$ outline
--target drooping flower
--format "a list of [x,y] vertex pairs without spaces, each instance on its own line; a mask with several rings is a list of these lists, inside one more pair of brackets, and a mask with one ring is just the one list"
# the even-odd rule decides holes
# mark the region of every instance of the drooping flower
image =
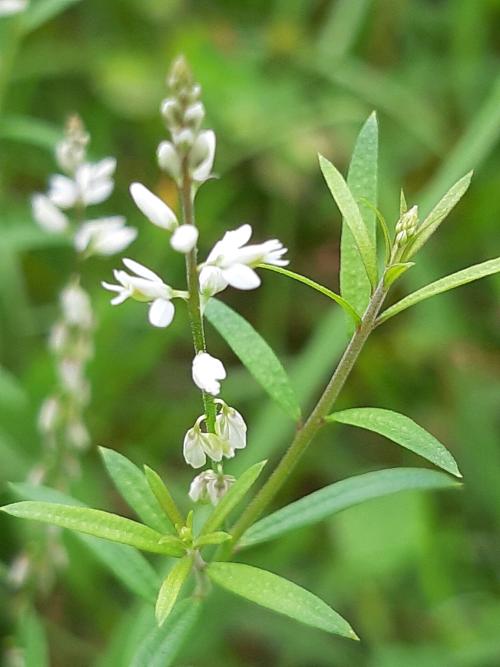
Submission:
[[67,216],[45,195],[37,193],[32,196],[31,200],[33,216],[36,222],[46,231],[53,233],[59,233],[65,231],[69,224]]
[[220,380],[225,379],[226,375],[225,369],[221,361],[206,352],[198,352],[193,361],[192,366],[192,375],[194,383],[202,390],[212,395],[218,395],[220,391]]
[[232,450],[238,449],[242,449],[246,447],[246,439],[247,427],[243,418],[239,412],[233,408],[229,406],[223,401],[218,399],[216,403],[221,407],[216,419],[215,429],[220,438],[228,442]]
[[183,446],[183,452],[186,462],[194,468],[202,467],[206,462],[207,456],[212,460],[218,462],[225,456],[229,458],[234,455],[227,441],[223,440],[216,434],[205,432],[201,430],[201,424],[206,420],[206,416],[204,414],[198,418],[193,427],[188,430],[185,436]]
[[209,500],[215,507],[235,481],[235,477],[231,475],[226,475],[210,470],[206,470],[199,474],[192,480],[189,491],[189,497],[195,502],[200,501],[205,502]]
[[160,277],[152,271],[132,259],[124,259],[123,264],[136,275],[131,275],[122,270],[114,270],[114,276],[119,284],[113,284],[102,282],[103,287],[118,294],[111,301],[111,305],[119,305],[130,297],[138,301],[150,303],[149,320],[152,325],[160,328],[169,326],[176,311],[171,300],[174,295],[174,290],[162,281]]
[[172,248],[178,252],[185,254],[189,253],[195,246],[197,242],[199,234],[198,228],[194,225],[188,224],[183,224],[176,229],[173,234],[170,241]]
[[161,228],[167,229],[171,232],[175,230],[178,224],[177,218],[175,214],[166,203],[150,191],[143,185],[139,183],[133,183],[130,187],[130,193],[135,203],[140,210],[152,223]]
[[[277,238],[260,244],[247,245],[253,232],[250,224],[245,224],[234,230],[227,232],[222,239],[215,244],[208,256],[206,261],[201,265],[200,282],[202,289],[206,289],[210,281],[223,289],[229,285],[239,289],[249,290],[258,287],[261,281],[253,267],[261,263],[265,263],[280,266],[286,266],[289,262],[281,257],[288,251]],[[215,268],[218,272],[218,279],[214,280]],[[210,277],[206,276],[210,268]]]
[[126,226],[126,222],[124,216],[112,216],[109,217],[86,221],[81,226],[75,233],[74,241],[75,249],[81,253],[85,252],[88,255],[99,255],[108,256],[121,252],[133,242],[137,236],[137,229]]

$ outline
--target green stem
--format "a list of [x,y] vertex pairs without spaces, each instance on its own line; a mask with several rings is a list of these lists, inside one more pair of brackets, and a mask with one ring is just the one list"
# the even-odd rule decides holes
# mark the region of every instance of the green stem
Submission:
[[[193,341],[195,353],[206,352],[206,348],[203,319],[201,311],[199,288],[199,280],[197,266],[197,245],[192,251],[186,254],[186,271],[189,296],[187,303]],[[183,176],[180,191],[184,224],[195,225],[194,208],[192,189],[192,183],[186,157],[183,162]],[[202,390],[202,396],[206,418],[207,431],[214,433],[215,429],[216,408],[213,396]]]
[[[387,293],[382,280],[374,292],[360,325],[353,335],[328,384],[319,400],[305,423],[297,432],[289,448],[267,481],[243,513],[230,532],[233,537],[231,544],[233,548],[244,533],[265,511],[285,482],[307,449],[319,429],[323,426],[325,417],[329,414],[353,367],[366,341],[373,329],[376,318]],[[224,550],[223,556],[229,556],[228,550]]]

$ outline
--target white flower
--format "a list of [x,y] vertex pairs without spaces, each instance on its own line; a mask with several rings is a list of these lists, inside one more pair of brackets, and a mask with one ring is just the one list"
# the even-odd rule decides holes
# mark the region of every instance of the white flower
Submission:
[[9,16],[23,11],[27,8],[28,4],[28,0],[0,0],[0,17],[5,16]]
[[221,406],[221,410],[217,416],[215,428],[217,435],[228,442],[232,450],[238,449],[242,449],[246,447],[246,439],[247,427],[243,418],[239,412],[233,408],[229,406],[222,400],[215,401]]
[[60,296],[60,300],[64,319],[67,324],[71,326],[76,326],[87,329],[92,327],[93,321],[92,307],[88,293],[76,284],[70,284],[63,289]]
[[177,218],[173,211],[158,197],[151,192],[146,187],[139,183],[133,183],[130,187],[130,193],[135,203],[142,213],[154,224],[159,227],[172,231],[178,226]]
[[108,256],[121,252],[133,242],[137,236],[137,230],[131,227],[127,227],[124,216],[112,216],[84,222],[75,234],[74,241],[75,248],[79,253],[87,252],[90,256],[91,254]]
[[192,375],[194,383],[201,389],[206,392],[213,395],[218,395],[220,391],[220,381],[226,378],[226,372],[222,362],[209,354],[205,352],[198,352],[193,361],[192,366]]
[[114,275],[119,284],[117,285],[102,282],[103,287],[118,294],[111,301],[111,305],[119,305],[129,298],[150,303],[149,320],[152,325],[158,327],[167,327],[174,317],[175,309],[171,300],[173,296],[173,289],[165,284],[157,274],[131,259],[124,259],[123,264],[136,275],[131,275],[122,270],[115,270]]
[[160,168],[169,174],[174,180],[179,181],[181,174],[181,163],[175,147],[170,141],[162,141],[158,147],[157,152],[157,157]]
[[195,246],[197,242],[199,234],[198,228],[194,225],[190,224],[183,224],[176,229],[173,234],[170,242],[173,249],[179,252],[186,254],[190,252]]
[[81,450],[87,449],[91,441],[90,435],[84,423],[79,420],[73,420],[66,426],[65,436],[67,443],[76,449]]
[[202,415],[197,420],[194,426],[188,430],[185,436],[183,446],[183,454],[186,462],[194,468],[198,468],[205,465],[207,456],[214,461],[219,462],[224,455],[229,458],[234,455],[228,443],[215,434],[202,431],[200,425],[206,419],[206,415]]
[[215,133],[211,130],[207,130],[201,132],[196,139],[189,154],[189,160],[193,181],[202,182],[208,179],[211,173],[215,156],[216,140]]
[[214,266],[204,266],[200,272],[199,278],[200,288],[200,293],[205,297],[210,297],[225,289],[228,284],[219,268]]
[[68,358],[61,361],[58,366],[58,370],[61,383],[65,390],[74,395],[83,395],[86,391],[86,384],[83,375],[82,361],[75,359]]
[[95,163],[85,163],[76,168],[74,179],[67,176],[55,175],[50,178],[48,196],[55,205],[63,209],[68,209],[73,207],[77,204],[89,205],[101,203],[109,197],[114,187],[112,176],[116,167],[116,159],[109,157]]
[[[237,229],[227,232],[222,239],[216,243],[209,254],[205,263],[201,265],[200,278],[200,285],[206,286],[209,280],[221,287],[218,291],[225,288],[228,284],[236,288],[245,290],[257,288],[260,284],[260,278],[252,267],[262,263],[285,266],[289,263],[281,257],[288,251],[277,239],[270,240],[260,244],[247,245],[253,231],[249,224],[244,224]],[[214,279],[214,270],[210,271],[210,278],[206,277],[208,267],[215,267],[219,273],[218,278]]]
[[42,194],[34,194],[31,199],[33,216],[36,222],[44,229],[49,232],[63,232],[68,226],[69,222],[65,214],[61,212],[47,196]]
[[47,433],[53,430],[59,419],[61,408],[58,398],[53,396],[46,399],[41,406],[38,416],[38,427],[41,433]]
[[209,500],[215,506],[226,493],[235,481],[234,477],[230,475],[225,475],[221,473],[217,473],[212,470],[206,470],[195,477],[191,483],[189,491],[189,496],[194,502],[201,501],[203,502]]

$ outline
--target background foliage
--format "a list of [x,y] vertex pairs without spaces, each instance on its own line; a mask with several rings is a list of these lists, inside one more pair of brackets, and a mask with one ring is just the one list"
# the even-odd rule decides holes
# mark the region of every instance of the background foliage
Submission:
[[[93,154],[118,156],[117,186],[108,211],[125,213],[141,234],[128,254],[167,274],[175,285],[183,280],[182,258],[165,252],[162,233],[137,214],[127,192],[129,182],[140,179],[176,207],[174,187],[157,169],[153,153],[164,132],[158,111],[168,64],[177,53],[185,52],[203,86],[209,124],[219,137],[216,170],[222,178],[204,187],[198,198],[199,222],[207,248],[226,228],[250,221],[260,239],[277,235],[289,248],[293,268],[337,290],[340,220],[317,167],[318,150],[345,170],[359,125],[376,108],[381,130],[380,200],[389,220],[397,218],[400,185],[404,185],[409,203],[418,202],[426,211],[457,178],[473,167],[476,173],[468,194],[404,280],[414,288],[454,270],[498,255],[500,94],[498,67],[499,0],[299,0],[192,2],[177,0],[85,0],[80,2],[32,0],[39,10],[28,33],[18,38],[9,20],[0,25],[3,58],[0,64],[0,321],[0,478],[2,501],[12,498],[5,482],[22,480],[38,456],[40,440],[35,427],[37,408],[55,380],[44,340],[57,311],[56,296],[71,271],[72,250],[62,242],[39,231],[31,220],[29,197],[55,169],[51,150],[67,114],[78,110],[91,131]],[[371,404],[408,413],[449,445],[467,481],[463,491],[429,495],[408,493],[362,504],[312,529],[302,529],[278,542],[255,548],[246,558],[316,591],[352,621],[364,641],[357,645],[298,625],[218,591],[177,664],[195,667],[330,667],[350,665],[373,667],[490,667],[500,662],[499,542],[500,504],[499,395],[500,279],[492,278],[421,305],[384,326],[372,338],[340,401],[339,409]],[[186,316],[180,308],[169,332],[149,328],[137,303],[112,310],[98,281],[109,278],[115,260],[90,259],[83,281],[93,295],[100,319],[92,368],[93,400],[88,415],[94,442],[119,450],[134,460],[167,472],[182,497],[190,479],[180,457],[183,433],[199,412],[198,395],[189,379],[190,341],[181,338]],[[63,535],[72,563],[60,576],[54,592],[39,605],[54,665],[128,666],[127,652],[151,619],[73,535]],[[345,316],[325,299],[275,274],[266,274],[260,292],[223,295],[268,339],[291,371],[302,404],[307,407],[318,393],[346,341]],[[339,425],[323,432],[279,501],[279,505],[343,477],[384,467],[415,464],[416,458],[370,433]],[[231,368],[224,395],[248,417],[250,442],[228,472],[282,452],[291,433],[287,420],[266,398],[211,329],[211,350]],[[84,457],[82,475],[71,491],[83,501],[124,514],[128,512],[107,482],[95,447]],[[39,529],[0,516],[2,569]],[[12,638],[7,585],[1,587],[0,630]],[[28,619],[20,632],[37,635],[38,625]],[[53,10],[52,20],[43,22],[46,7]]]

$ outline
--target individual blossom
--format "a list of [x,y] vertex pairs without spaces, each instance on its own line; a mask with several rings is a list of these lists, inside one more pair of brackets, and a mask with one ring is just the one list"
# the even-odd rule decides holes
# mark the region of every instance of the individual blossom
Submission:
[[194,468],[199,468],[206,464],[207,456],[212,460],[218,462],[222,460],[223,456],[230,458],[235,455],[228,442],[222,439],[216,434],[203,431],[200,425],[206,420],[206,416],[203,415],[198,418],[193,427],[188,430],[185,436],[183,446],[183,454],[186,462]]
[[198,352],[193,361],[192,366],[192,377],[195,384],[202,390],[212,395],[218,395],[220,391],[220,381],[226,378],[226,371],[221,361],[206,352]]
[[197,227],[190,224],[183,224],[176,229],[173,234],[170,242],[173,249],[181,253],[186,254],[192,251],[197,242],[199,234]]
[[103,159],[96,163],[84,163],[77,167],[72,177],[58,174],[52,176],[49,182],[48,197],[56,206],[63,210],[72,208],[76,206],[85,206],[102,203],[111,195],[114,187],[113,175],[116,168],[116,160],[111,157]]
[[172,232],[177,228],[178,222],[175,213],[171,210],[169,206],[140,183],[133,183],[130,187],[130,193],[135,203],[142,213],[156,226],[166,229]]
[[199,501],[204,502],[210,501],[215,507],[235,481],[235,477],[231,475],[224,475],[222,471],[218,472],[211,470],[206,470],[195,477],[191,483],[188,496],[195,502]]
[[123,264],[136,275],[132,275],[122,270],[114,270],[114,276],[119,284],[113,284],[102,282],[103,287],[118,294],[111,301],[111,305],[119,305],[129,298],[142,302],[150,303],[149,320],[152,325],[160,328],[168,326],[174,318],[175,308],[172,302],[173,297],[182,295],[163,282],[161,278],[151,270],[131,259],[124,259]]
[[0,17],[5,16],[9,16],[25,11],[29,4],[28,0],[0,0]]
[[70,326],[79,327],[85,329],[90,329],[93,325],[93,316],[90,298],[87,292],[80,287],[77,283],[72,283],[65,287],[60,294],[60,300],[62,313],[64,322]]
[[88,256],[93,255],[99,255],[108,256],[121,252],[133,242],[137,236],[137,229],[126,226],[126,222],[124,216],[112,216],[93,220],[85,221],[75,233],[74,242],[75,248],[79,253],[84,253]]
[[54,396],[50,396],[43,402],[38,415],[38,427],[41,433],[48,433],[54,430],[55,427],[59,420],[61,413],[61,405],[59,399]]
[[32,196],[31,201],[33,217],[40,227],[46,231],[52,233],[59,233],[64,231],[68,228],[69,222],[67,216],[44,194],[37,193]]
[[[204,263],[200,267],[200,281],[201,291],[206,290],[209,282],[216,283],[219,291],[230,285],[236,288],[247,290],[259,287],[261,280],[253,268],[263,263],[279,266],[286,266],[289,262],[282,257],[288,251],[277,238],[260,244],[247,245],[253,232],[250,224],[244,224],[237,229],[227,232],[222,239],[215,244]],[[214,268],[218,273],[217,281],[213,278],[215,274]]]
[[242,449],[246,447],[246,441],[247,427],[243,418],[239,412],[233,408],[229,406],[223,401],[219,399],[215,401],[220,406],[220,410],[216,417],[215,430],[217,435],[222,439],[228,442],[232,450],[238,449]]

